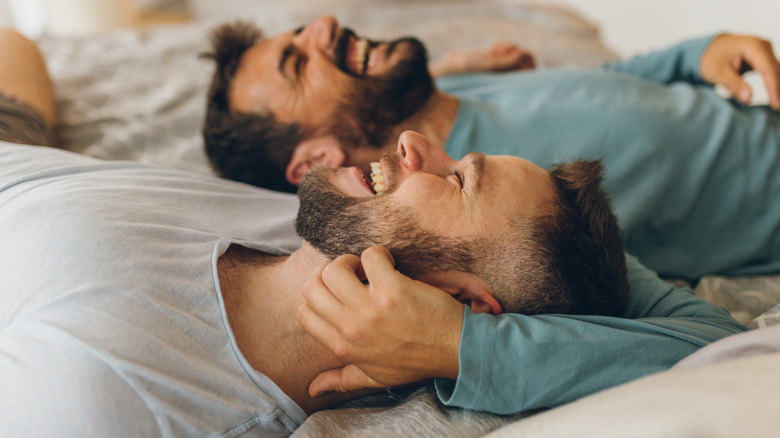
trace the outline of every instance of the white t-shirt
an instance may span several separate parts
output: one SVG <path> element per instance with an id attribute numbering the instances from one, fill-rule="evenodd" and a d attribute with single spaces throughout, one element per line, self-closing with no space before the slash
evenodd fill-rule
<path id="1" fill-rule="evenodd" d="M 0 144 L 0 336 L 0 436 L 156 437 L 189 436 L 287 436 L 306 419 L 305 413 L 265 376 L 253 370 L 238 349 L 224 312 L 217 272 L 217 259 L 233 241 L 274 254 L 284 254 L 300 246 L 291 224 L 297 209 L 297 198 L 220 179 L 128 162 L 108 162 L 47 148 Z"/>

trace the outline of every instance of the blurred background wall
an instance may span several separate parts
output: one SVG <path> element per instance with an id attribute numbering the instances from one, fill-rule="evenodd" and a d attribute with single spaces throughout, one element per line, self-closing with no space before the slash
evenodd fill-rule
<path id="1" fill-rule="evenodd" d="M 780 47 L 780 0 L 586 0 L 548 0 L 548 3 L 558 2 L 572 7 L 601 27 L 604 42 L 618 54 L 628 55 L 668 45 L 685 38 L 720 31 L 729 31 L 755 34 L 774 40 Z M 263 0 L 0 0 L 0 26 L 14 26 L 31 36 L 45 32 L 63 35 L 101 32 L 115 28 L 165 21 L 180 21 L 191 19 L 214 18 L 219 15 L 225 2 L 241 3 L 250 6 L 261 4 Z"/>

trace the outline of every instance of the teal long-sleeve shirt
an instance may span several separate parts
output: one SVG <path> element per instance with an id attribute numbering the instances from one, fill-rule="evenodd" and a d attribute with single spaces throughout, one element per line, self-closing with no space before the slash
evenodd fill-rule
<path id="1" fill-rule="evenodd" d="M 605 181 L 624 231 L 624 244 L 645 263 L 667 275 L 694 278 L 710 273 L 762 273 L 780 270 L 780 164 L 780 118 L 768 108 L 745 107 L 722 99 L 701 81 L 697 66 L 712 37 L 683 43 L 668 50 L 590 70 L 552 70 L 501 75 L 475 75 L 441 78 L 438 86 L 460 99 L 459 112 L 445 148 L 456 159 L 472 151 L 521 156 L 543 166 L 575 159 L 603 159 L 606 169 Z M 506 314 L 495 317 L 465 311 L 459 355 L 460 371 L 457 381 L 437 379 L 438 397 L 448 405 L 504 413 L 554 406 L 665 369 L 706 344 L 745 330 L 727 312 L 693 296 L 689 290 L 673 288 L 633 258 L 627 257 L 631 287 L 626 318 L 557 315 L 531 316 Z"/>
<path id="2" fill-rule="evenodd" d="M 592 69 L 553 69 L 497 75 L 468 75 L 439 78 L 439 88 L 459 98 L 459 112 L 444 149 L 456 159 L 474 150 L 496 155 L 517 155 L 544 167 L 577 159 L 602 159 L 606 169 L 605 182 L 623 231 L 625 249 L 663 276 L 695 279 L 708 274 L 747 275 L 780 272 L 780 114 L 766 107 L 749 107 L 721 98 L 699 76 L 699 60 L 713 37 L 685 42 L 666 50 Z"/>
<path id="3" fill-rule="evenodd" d="M 677 288 L 662 280 L 652 271 L 641 265 L 635 257 L 626 256 L 631 291 L 625 318 L 595 316 L 502 314 L 497 316 L 473 313 L 466 307 L 459 353 L 460 370 L 457 380 L 437 379 L 435 383 L 439 398 L 448 405 L 505 414 L 545 407 L 553 407 L 601 390 L 653 373 L 665 370 L 703 346 L 722 338 L 745 331 L 745 327 L 734 320 L 727 311 L 695 296 L 690 290 Z"/>

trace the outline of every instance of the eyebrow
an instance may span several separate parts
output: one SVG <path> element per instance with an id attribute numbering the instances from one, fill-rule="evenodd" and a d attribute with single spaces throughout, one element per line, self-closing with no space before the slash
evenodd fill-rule
<path id="1" fill-rule="evenodd" d="M 481 181 L 484 170 L 486 154 L 479 152 L 473 152 L 466 155 L 470 157 L 470 161 L 469 165 L 473 168 L 472 183 L 473 191 L 476 195 L 480 192 L 481 186 Z"/>

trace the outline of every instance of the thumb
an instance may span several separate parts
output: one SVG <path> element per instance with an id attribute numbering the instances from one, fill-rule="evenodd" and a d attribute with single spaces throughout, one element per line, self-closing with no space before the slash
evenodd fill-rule
<path id="1" fill-rule="evenodd" d="M 384 388 L 387 386 L 378 383 L 369 377 L 355 365 L 350 364 L 344 367 L 330 370 L 321 373 L 313 380 L 308 389 L 309 395 L 313 398 L 324 394 L 328 392 L 347 392 L 369 388 Z"/>
<path id="2" fill-rule="evenodd" d="M 736 71 L 729 69 L 723 69 L 720 73 L 721 78 L 718 82 L 730 92 L 736 99 L 745 104 L 749 104 L 752 97 L 752 91 L 750 87 Z"/>

